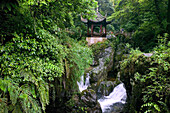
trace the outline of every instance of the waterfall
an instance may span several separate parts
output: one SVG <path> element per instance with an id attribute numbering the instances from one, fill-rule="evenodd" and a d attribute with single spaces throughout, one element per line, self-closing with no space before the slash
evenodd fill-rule
<path id="1" fill-rule="evenodd" d="M 98 101 L 100 104 L 102 111 L 102 113 L 111 113 L 113 111 L 121 111 L 123 107 L 124 103 L 125 104 L 127 96 L 126 89 L 124 88 L 124 84 L 122 83 L 118 85 L 117 85 L 109 95 L 110 96 L 103 96 L 102 98 L 98 99 Z M 89 73 L 87 73 L 85 83 L 84 80 L 84 76 L 85 75 L 81 76 L 81 78 L 80 82 L 77 82 L 77 83 L 79 87 L 80 92 L 81 92 L 89 87 L 87 86 L 90 86 L 90 82 L 89 80 L 90 78 Z"/>
<path id="2" fill-rule="evenodd" d="M 99 102 L 102 109 L 102 112 L 105 113 L 109 113 L 112 109 L 113 105 L 117 103 L 124 104 L 125 104 L 127 96 L 126 91 L 125 87 L 124 89 L 124 84 L 122 83 L 120 84 L 114 88 L 114 89 L 110 94 L 109 96 L 104 96 L 104 98 L 99 99 L 98 102 Z"/>
<path id="3" fill-rule="evenodd" d="M 79 87 L 80 92 L 81 92 L 86 89 L 87 89 L 90 84 L 89 78 L 90 79 L 89 73 L 86 74 L 86 79 L 84 84 L 84 75 L 82 75 L 80 81 L 78 82 L 77 80 L 77 83 Z"/>

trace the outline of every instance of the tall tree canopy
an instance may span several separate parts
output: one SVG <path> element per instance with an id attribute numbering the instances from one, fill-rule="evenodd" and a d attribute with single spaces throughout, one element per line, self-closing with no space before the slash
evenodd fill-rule
<path id="1" fill-rule="evenodd" d="M 98 1 L 98 8 L 101 13 L 101 14 L 109 16 L 114 12 L 113 1 L 111 0 L 95 0 Z"/>
<path id="2" fill-rule="evenodd" d="M 168 33 L 170 36 L 170 0 L 168 0 L 168 6 L 167 19 L 168 24 L 167 27 Z"/>
<path id="3" fill-rule="evenodd" d="M 128 32 L 134 32 L 134 34 L 133 38 L 135 43 L 134 47 L 138 47 L 143 51 L 148 51 L 154 47 L 157 41 L 156 40 L 157 35 L 160 34 L 167 32 L 166 28 L 167 28 L 168 4 L 168 0 L 116 0 L 114 1 L 115 7 L 115 13 L 112 14 L 111 18 L 116 20 L 114 22 L 118 24 L 121 27 L 119 28 L 123 28 Z"/>

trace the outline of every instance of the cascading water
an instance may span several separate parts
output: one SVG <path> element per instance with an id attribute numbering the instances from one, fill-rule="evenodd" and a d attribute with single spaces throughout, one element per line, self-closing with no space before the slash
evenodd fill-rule
<path id="1" fill-rule="evenodd" d="M 104 96 L 104 98 L 99 99 L 98 102 L 100 103 L 102 110 L 103 113 L 109 113 L 113 110 L 112 108 L 114 104 L 118 103 L 125 104 L 127 96 L 126 91 L 125 87 L 124 89 L 124 84 L 122 83 L 120 84 L 114 88 L 114 89 L 110 94 L 109 96 Z"/>
<path id="2" fill-rule="evenodd" d="M 118 85 L 117 85 L 109 95 L 110 96 L 103 96 L 102 98 L 98 99 L 98 101 L 100 104 L 102 111 L 102 113 L 110 113 L 116 111 L 114 108 L 115 105 L 116 107 L 121 109 L 124 104 L 125 104 L 127 96 L 126 89 L 124 88 L 124 84 L 122 83 Z M 81 76 L 81 78 L 80 82 L 77 82 L 77 83 L 79 87 L 80 92 L 81 92 L 89 87 L 87 86 L 90 86 L 90 82 L 89 80 L 90 78 L 89 73 L 87 73 L 85 83 L 84 82 L 84 76 L 85 75 Z"/>
<path id="3" fill-rule="evenodd" d="M 84 75 L 81 76 L 81 78 L 80 82 L 77 82 L 77 83 L 79 87 L 80 92 L 81 92 L 86 89 L 87 89 L 90 84 L 89 78 L 90 79 L 89 73 L 87 73 L 85 83 L 84 82 Z"/>

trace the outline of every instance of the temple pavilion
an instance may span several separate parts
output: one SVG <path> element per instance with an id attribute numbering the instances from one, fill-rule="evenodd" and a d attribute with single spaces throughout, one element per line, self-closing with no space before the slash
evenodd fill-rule
<path id="1" fill-rule="evenodd" d="M 106 40 L 106 36 L 107 34 L 106 29 L 106 25 L 111 23 L 111 21 L 107 22 L 106 20 L 106 16 L 101 15 L 98 11 L 97 9 L 95 16 L 96 14 L 95 18 L 88 20 L 90 19 L 85 19 L 82 17 L 81 16 L 81 21 L 87 25 L 87 36 L 86 40 L 88 41 L 88 45 L 90 45 L 94 43 L 98 43 L 96 42 Z"/>

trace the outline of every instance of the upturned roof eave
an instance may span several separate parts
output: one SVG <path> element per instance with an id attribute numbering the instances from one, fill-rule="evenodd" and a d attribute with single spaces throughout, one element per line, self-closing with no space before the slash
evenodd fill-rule
<path id="1" fill-rule="evenodd" d="M 83 23 L 87 23 L 88 21 L 89 20 L 85 19 L 81 16 L 81 20 Z"/>
<path id="2" fill-rule="evenodd" d="M 90 20 L 86 19 L 81 16 L 81 21 L 86 24 L 88 24 L 90 22 L 90 23 L 96 23 L 96 24 L 103 23 L 103 22 L 105 23 L 106 22 L 106 24 L 109 24 L 114 21 L 113 20 L 110 21 L 107 21 L 107 19 L 106 19 L 106 15 L 105 16 L 102 15 L 98 11 L 96 12 L 96 17 L 94 19 L 90 19 Z M 104 22 L 104 21 L 106 21 Z"/>
<path id="3" fill-rule="evenodd" d="M 105 18 L 101 20 L 88 20 L 89 22 L 96 23 L 100 23 L 104 21 L 105 19 Z"/>

